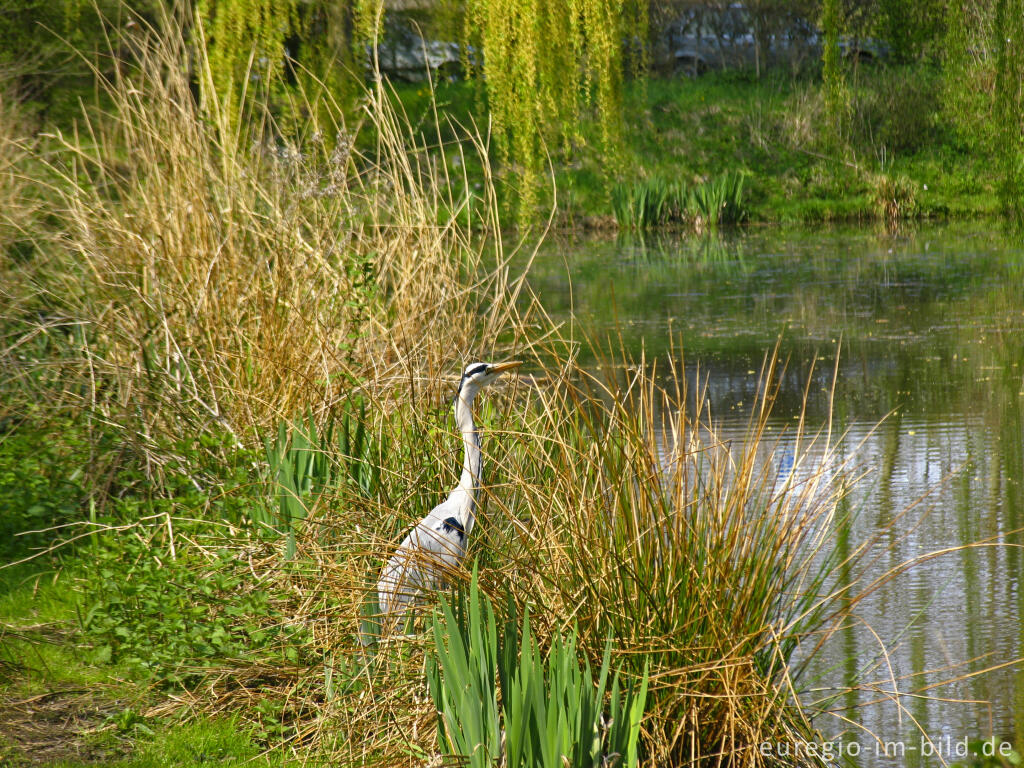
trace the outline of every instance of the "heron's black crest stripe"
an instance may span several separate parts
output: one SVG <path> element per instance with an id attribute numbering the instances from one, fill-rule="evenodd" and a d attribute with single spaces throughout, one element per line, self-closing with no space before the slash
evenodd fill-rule
<path id="1" fill-rule="evenodd" d="M 465 530 L 461 522 L 454 516 L 444 520 L 441 525 L 443 530 L 448 533 L 456 532 L 461 538 L 465 537 Z"/>
<path id="2" fill-rule="evenodd" d="M 457 390 L 457 396 L 461 391 L 462 387 L 468 377 L 474 376 L 478 374 L 487 372 L 490 367 L 486 364 L 479 364 L 464 372 L 461 377 Z"/>

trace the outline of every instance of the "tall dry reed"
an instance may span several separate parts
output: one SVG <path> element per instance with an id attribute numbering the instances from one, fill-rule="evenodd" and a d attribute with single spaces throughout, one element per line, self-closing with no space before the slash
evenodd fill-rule
<path id="1" fill-rule="evenodd" d="M 229 432 L 242 444 L 254 443 L 254 434 L 311 407 L 321 418 L 353 388 L 412 380 L 424 389 L 472 352 L 494 349 L 500 336 L 513 341 L 520 281 L 511 274 L 499 238 L 493 189 L 488 185 L 476 205 L 477 230 L 457 226 L 461 202 L 452 198 L 442 154 L 418 140 L 381 85 L 368 89 L 354 125 L 323 92 L 304 108 L 313 118 L 299 130 L 286 133 L 275 122 L 268 95 L 240 116 L 214 92 L 208 61 L 187 37 L 188 21 L 167 14 L 158 30 L 139 23 L 132 62 L 95 74 L 110 111 L 87 110 L 74 134 L 51 136 L 52 210 L 64 231 L 54 250 L 56 262 L 36 288 L 55 314 L 79 330 L 82 380 L 88 382 L 79 404 L 134 431 L 141 448 L 156 446 L 161 437 Z M 189 83 L 194 65 L 201 99 Z M 253 73 L 252 88 L 261 87 L 258 71 Z"/>
<path id="2" fill-rule="evenodd" d="M 542 443 L 540 448 L 522 446 L 495 494 L 502 499 L 490 508 L 504 532 L 500 570 L 520 599 L 559 622 L 578 621 L 593 656 L 609 635 L 622 660 L 637 674 L 650 663 L 652 683 L 647 742 L 651 764 L 674 764 L 721 755 L 728 764 L 759 764 L 758 746 L 811 734 L 790 678 L 790 656 L 800 636 L 821 630 L 825 615 L 840 608 L 824 574 L 831 557 L 839 487 L 833 481 L 838 470 L 825 434 L 796 447 L 795 470 L 780 481 L 778 442 L 766 430 L 778 379 L 772 357 L 762 372 L 761 393 L 741 444 L 724 442 L 708 416 L 705 391 L 689 391 L 681 367 L 658 371 L 642 359 L 624 367 L 612 356 L 603 361 L 600 375 L 571 365 L 562 369 L 558 386 L 537 388 L 527 440 Z"/>

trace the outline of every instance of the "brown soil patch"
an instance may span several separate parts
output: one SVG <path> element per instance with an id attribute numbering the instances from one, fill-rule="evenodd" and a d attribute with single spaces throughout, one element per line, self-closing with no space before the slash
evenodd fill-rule
<path id="1" fill-rule="evenodd" d="M 103 701 L 93 692 L 81 689 L 68 689 L 22 698 L 0 698 L 0 766 L 15 768 L 46 764 L 61 760 L 74 760 L 86 763 L 104 761 L 123 756 L 126 752 L 117 742 L 110 739 L 98 739 L 93 735 L 106 724 L 108 716 L 117 709 L 109 700 Z"/>

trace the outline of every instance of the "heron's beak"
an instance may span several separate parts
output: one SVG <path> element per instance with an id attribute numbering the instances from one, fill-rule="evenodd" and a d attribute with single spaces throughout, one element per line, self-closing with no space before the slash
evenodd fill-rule
<path id="1" fill-rule="evenodd" d="M 510 361 L 506 362 L 493 364 L 490 369 L 490 373 L 498 374 L 518 367 L 522 365 L 524 361 Z"/>

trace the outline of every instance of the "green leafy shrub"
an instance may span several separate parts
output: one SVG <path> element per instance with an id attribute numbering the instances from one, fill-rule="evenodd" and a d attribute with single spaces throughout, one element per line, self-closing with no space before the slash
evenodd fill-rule
<path id="1" fill-rule="evenodd" d="M 0 561 L 28 556 L 52 543 L 54 533 L 29 533 L 67 524 L 82 517 L 86 495 L 84 487 L 84 470 L 89 459 L 89 449 L 81 432 L 72 425 L 61 423 L 51 427 L 41 424 L 28 422 L 17 426 L 13 423 L 0 426 L 0 511 Z M 53 439 L 55 433 L 60 433 L 60 440 Z"/>
<path id="2" fill-rule="evenodd" d="M 278 664 L 298 664 L 302 644 L 308 639 L 306 630 L 286 622 L 272 604 L 268 591 L 254 584 L 237 562 L 235 552 L 226 548 L 215 550 L 216 563 L 210 564 L 208 556 L 180 546 L 173 555 L 168 545 L 153 546 L 164 531 L 160 526 L 149 531 L 151 538 L 105 535 L 93 555 L 94 566 L 84 578 L 80 625 L 96 643 L 100 656 L 130 668 L 165 687 L 193 686 L 212 668 L 232 659 L 259 658 Z M 181 543 L 204 533 L 203 527 L 178 521 L 174 534 Z"/>
<path id="3" fill-rule="evenodd" d="M 890 45 L 892 57 L 898 61 L 913 61 L 938 54 L 945 32 L 944 28 L 946 4 L 937 0 L 919 0 L 910 4 L 899 0 L 881 0 L 878 4 L 878 21 L 881 34 Z"/>

